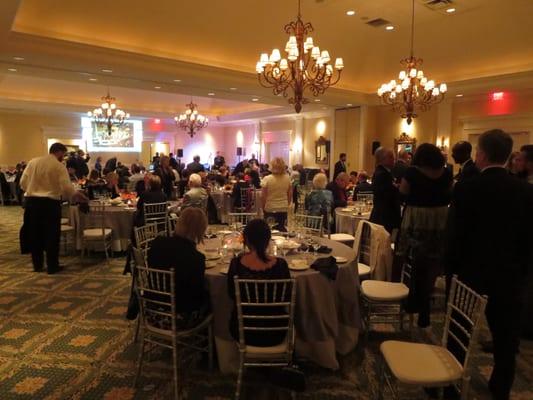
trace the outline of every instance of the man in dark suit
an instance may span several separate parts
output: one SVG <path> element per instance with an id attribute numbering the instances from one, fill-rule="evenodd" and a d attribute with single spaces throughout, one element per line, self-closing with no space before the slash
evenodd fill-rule
<path id="1" fill-rule="evenodd" d="M 214 169 L 219 170 L 220 168 L 221 167 L 225 165 L 225 160 L 224 156 L 222 156 L 220 151 L 217 151 L 214 160 Z"/>
<path id="2" fill-rule="evenodd" d="M 384 226 L 386 230 L 390 233 L 395 229 L 400 227 L 401 217 L 401 210 L 400 197 L 398 188 L 395 184 L 391 170 L 394 165 L 394 155 L 392 150 L 381 147 L 375 151 L 376 167 L 372 180 L 373 200 L 373 207 L 369 221 Z"/>
<path id="3" fill-rule="evenodd" d="M 344 153 L 340 153 L 339 157 L 339 161 L 337 161 L 334 167 L 334 171 L 333 180 L 335 180 L 338 175 L 342 172 L 346 173 L 347 172 L 346 165 L 346 154 Z"/>
<path id="4" fill-rule="evenodd" d="M 486 314 L 494 345 L 494 367 L 489 383 L 489 388 L 495 400 L 508 400 L 515 374 L 515 356 L 519 346 L 520 320 L 524 282 L 527 274 L 532 272 L 533 254 L 533 230 L 533 190 L 524 182 L 510 176 L 504 168 L 513 146 L 512 137 L 500 130 L 491 130 L 479 136 L 476 164 L 482 171 L 477 177 L 456 184 L 452 200 L 453 212 L 450 219 L 450 241 L 448 255 L 448 261 L 451 272 L 458 274 L 460 279 L 479 293 L 488 295 Z"/>
<path id="5" fill-rule="evenodd" d="M 397 160 L 393 167 L 391 172 L 396 182 L 396 183 L 400 183 L 405 173 L 409 166 L 410 155 L 408 151 L 403 149 L 399 151 Z"/>
<path id="6" fill-rule="evenodd" d="M 187 170 L 191 173 L 196 173 L 203 172 L 205 171 L 205 167 L 200 162 L 200 156 L 197 155 L 193 157 L 193 162 L 189 163 L 187 166 Z"/>
<path id="7" fill-rule="evenodd" d="M 460 165 L 459 171 L 455 178 L 459 182 L 471 179 L 479 175 L 479 171 L 471 157 L 472 146 L 469 142 L 465 141 L 460 141 L 454 145 L 452 149 L 452 157 L 456 163 Z"/>
<path id="8" fill-rule="evenodd" d="M 346 188 L 348 184 L 349 180 L 349 176 L 344 171 L 338 174 L 337 178 L 333 181 L 327 184 L 326 189 L 332 192 L 334 204 L 332 209 L 333 213 L 336 207 L 346 207 L 347 205 L 348 197 L 346 192 Z"/>

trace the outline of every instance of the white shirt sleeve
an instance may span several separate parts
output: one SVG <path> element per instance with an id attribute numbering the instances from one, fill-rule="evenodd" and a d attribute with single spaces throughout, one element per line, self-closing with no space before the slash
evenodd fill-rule
<path id="1" fill-rule="evenodd" d="M 33 170 L 33 166 L 34 164 L 31 160 L 27 165 L 21 177 L 20 183 L 20 187 L 25 191 L 27 191 L 28 187 L 28 180 L 30 175 Z"/>
<path id="2" fill-rule="evenodd" d="M 59 164 L 58 167 L 59 183 L 61 194 L 69 200 L 76 192 L 70 180 L 68 172 L 66 168 L 63 164 Z"/>

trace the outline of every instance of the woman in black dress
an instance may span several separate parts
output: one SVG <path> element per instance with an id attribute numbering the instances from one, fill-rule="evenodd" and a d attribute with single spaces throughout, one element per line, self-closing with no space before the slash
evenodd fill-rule
<path id="1" fill-rule="evenodd" d="M 287 262 L 283 259 L 271 256 L 266 253 L 271 237 L 271 233 L 269 227 L 264 220 L 254 219 L 247 224 L 244 230 L 244 242 L 250 251 L 231 260 L 228 275 L 228 293 L 231 299 L 235 301 L 234 277 L 237 276 L 242 279 L 290 279 L 290 274 Z M 262 331 L 258 333 L 253 331 L 245 331 L 245 341 L 247 345 L 263 347 L 273 346 L 281 343 L 285 337 L 285 332 L 273 331 Z M 233 309 L 230 322 L 230 331 L 235 340 L 239 340 L 237 313 L 236 308 Z M 282 307 L 263 307 L 260 315 L 274 315 L 287 313 Z M 256 323 L 261 326 L 266 326 L 266 322 L 270 322 L 274 326 L 279 326 L 280 320 L 261 320 Z M 241 293 L 242 300 L 246 301 L 246 293 Z M 248 326 L 252 325 L 254 321 L 245 321 Z M 287 299 L 290 299 L 290 293 L 287 293 Z M 258 310 L 254 309 L 254 313 L 259 314 Z"/>
<path id="2" fill-rule="evenodd" d="M 170 158 L 167 156 L 162 156 L 159 163 L 160 167 L 156 170 L 155 174 L 159 176 L 161 180 L 161 183 L 163 191 L 169 200 L 172 198 L 173 188 L 174 183 L 175 179 L 175 176 L 171 167 L 170 166 Z"/>
<path id="3" fill-rule="evenodd" d="M 410 292 L 408 304 L 408 312 L 418 312 L 418 326 L 424 328 L 430 325 L 430 307 L 431 295 L 437 277 L 443 273 L 442 260 L 444 256 L 448 207 L 451 200 L 451 193 L 453 178 L 452 173 L 445 166 L 445 160 L 439 148 L 429 143 L 424 143 L 418 147 L 412 161 L 412 166 L 407 169 L 400 185 L 400 191 L 405 197 L 405 207 L 401 225 L 396 255 L 402 258 L 410 254 L 413 258 L 412 262 L 415 270 L 414 286 Z"/>

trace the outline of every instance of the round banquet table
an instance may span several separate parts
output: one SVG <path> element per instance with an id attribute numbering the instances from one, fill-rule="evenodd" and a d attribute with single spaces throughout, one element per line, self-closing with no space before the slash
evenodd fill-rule
<path id="1" fill-rule="evenodd" d="M 118 206 L 110 206 L 105 207 L 105 227 L 112 229 L 112 251 L 126 251 L 131 236 L 133 225 L 133 218 L 136 208 L 132 207 Z M 81 249 L 81 244 L 83 233 L 84 226 L 91 226 L 91 213 L 85 214 L 80 212 L 78 206 L 70 206 L 70 224 L 74 227 L 76 234 L 76 249 Z"/>
<path id="2" fill-rule="evenodd" d="M 306 358 L 323 367 L 335 370 L 339 368 L 336 354 L 346 354 L 353 350 L 357 344 L 361 320 L 359 305 L 359 279 L 354 265 L 355 253 L 350 247 L 324 238 L 316 238 L 321 244 L 332 248 L 331 254 L 319 254 L 320 257 L 341 256 L 348 259 L 348 263 L 340 264 L 335 282 L 331 281 L 324 275 L 312 269 L 301 271 L 291 271 L 291 276 L 296 279 L 297 291 L 295 314 L 296 350 L 297 356 Z M 221 263 L 206 270 L 206 274 L 214 317 L 214 334 L 220 370 L 225 373 L 238 371 L 238 351 L 229 329 L 229 323 L 231 312 L 234 306 L 228 295 L 227 283 L 227 275 L 220 272 L 221 268 L 228 267 L 228 264 Z M 299 254 L 289 255 L 285 256 L 289 264 L 291 259 L 303 258 Z"/>
<path id="3" fill-rule="evenodd" d="M 370 216 L 370 211 L 358 214 L 353 207 L 343 208 L 335 208 L 335 227 L 337 233 L 346 233 L 351 235 L 355 235 L 359 221 L 364 220 L 368 220 Z"/>

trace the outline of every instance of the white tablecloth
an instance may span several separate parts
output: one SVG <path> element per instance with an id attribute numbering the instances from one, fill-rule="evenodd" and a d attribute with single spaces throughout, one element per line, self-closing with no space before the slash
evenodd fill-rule
<path id="1" fill-rule="evenodd" d="M 134 208 L 128 208 L 120 206 L 110 206 L 105 208 L 105 226 L 112 229 L 112 251 L 124 251 L 127 249 L 131 236 L 133 225 Z M 81 249 L 81 241 L 82 239 L 84 226 L 90 226 L 91 213 L 86 214 L 80 213 L 78 206 L 70 206 L 70 224 L 74 227 L 76 234 L 76 249 Z"/>
<path id="2" fill-rule="evenodd" d="M 345 208 L 335 208 L 335 227 L 337 233 L 346 233 L 351 235 L 355 235 L 359 221 L 364 220 L 368 220 L 370 216 L 370 212 L 359 214 L 351 209 L 351 207 L 349 211 Z"/>
<path id="3" fill-rule="evenodd" d="M 361 320 L 358 297 L 359 289 L 359 279 L 354 266 L 355 252 L 347 246 L 327 239 L 318 239 L 323 244 L 333 249 L 331 255 L 346 257 L 349 262 L 340 264 L 336 280 L 332 281 L 322 274 L 312 269 L 299 272 L 291 271 L 291 275 L 297 280 L 297 294 L 295 314 L 296 348 L 297 355 L 308 359 L 323 367 L 335 370 L 339 368 L 336 354 L 346 354 L 353 350 L 357 344 Z M 206 271 L 214 317 L 214 333 L 220 369 L 224 373 L 236 371 L 238 364 L 238 351 L 229 329 L 230 314 L 234 306 L 228 295 L 227 286 L 227 276 L 220 272 L 221 265 L 218 265 Z M 300 257 L 297 255 L 287 255 L 288 262 L 293 257 Z"/>

